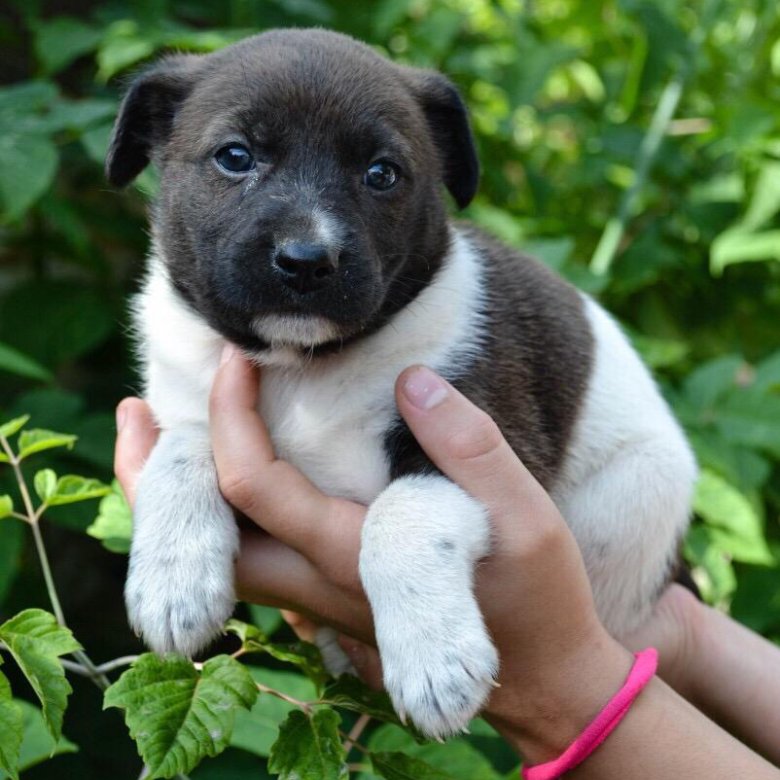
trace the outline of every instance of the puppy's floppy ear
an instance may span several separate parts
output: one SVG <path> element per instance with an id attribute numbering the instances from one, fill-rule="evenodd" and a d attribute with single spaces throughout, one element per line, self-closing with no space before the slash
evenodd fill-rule
<path id="1" fill-rule="evenodd" d="M 470 203 L 477 191 L 479 176 L 479 164 L 473 136 L 469 125 L 467 109 L 457 89 L 447 78 L 436 72 L 415 70 L 413 74 L 413 89 L 424 111 L 432 136 L 441 156 L 443 167 L 443 181 L 460 209 Z"/>
<path id="2" fill-rule="evenodd" d="M 131 182 L 149 163 L 154 146 L 165 141 L 169 135 L 177 108 L 189 93 L 197 79 L 202 63 L 202 58 L 194 55 L 176 55 L 161 61 L 134 79 L 121 104 L 110 141 L 105 164 L 106 177 L 111 184 L 122 187 Z"/>

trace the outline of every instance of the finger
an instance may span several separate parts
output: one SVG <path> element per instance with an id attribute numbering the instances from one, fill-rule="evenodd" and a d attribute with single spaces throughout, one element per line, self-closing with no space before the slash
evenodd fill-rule
<path id="1" fill-rule="evenodd" d="M 286 623 L 291 627 L 299 639 L 312 643 L 315 641 L 317 631 L 322 625 L 313 621 L 300 613 L 290 610 L 282 609 L 281 614 Z"/>
<path id="2" fill-rule="evenodd" d="M 379 653 L 376 648 L 357 640 L 350 636 L 341 634 L 338 638 L 338 643 L 349 659 L 358 675 L 367 685 L 375 690 L 383 690 L 383 673 Z"/>
<path id="3" fill-rule="evenodd" d="M 134 504 L 137 479 L 159 435 L 151 410 L 147 403 L 139 398 L 129 397 L 120 402 L 116 410 L 117 426 L 117 434 L 114 457 L 114 471 L 130 504 Z"/>
<path id="4" fill-rule="evenodd" d="M 265 604 L 296 612 L 317 624 L 333 625 L 363 638 L 371 638 L 373 630 L 369 607 L 361 590 L 344 590 L 325 577 L 305 556 L 271 536 L 252 531 L 242 533 L 241 550 L 236 566 L 236 583 L 240 598 L 249 602 Z"/>
<path id="5" fill-rule="evenodd" d="M 258 372 L 234 348 L 228 347 L 215 379 L 210 399 L 210 423 L 212 443 L 221 491 L 227 500 L 273 536 L 309 557 L 327 555 L 333 548 L 333 542 L 345 529 L 327 527 L 330 519 L 353 526 L 349 512 L 342 516 L 337 510 L 342 502 L 324 495 L 300 472 L 287 462 L 276 458 L 267 428 L 256 410 L 258 395 Z"/>
<path id="6" fill-rule="evenodd" d="M 494 520 L 500 523 L 502 518 L 516 518 L 519 510 L 528 518 L 544 517 L 554 506 L 544 490 L 512 451 L 494 421 L 446 381 L 424 366 L 414 366 L 401 373 L 396 384 L 396 398 L 399 410 L 416 439 L 429 457 L 447 476 L 488 507 Z"/>

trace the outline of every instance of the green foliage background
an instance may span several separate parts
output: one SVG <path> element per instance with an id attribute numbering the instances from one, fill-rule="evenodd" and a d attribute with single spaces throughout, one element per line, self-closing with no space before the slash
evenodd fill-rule
<path id="1" fill-rule="evenodd" d="M 364 39 L 399 61 L 441 69 L 459 85 L 470 107 L 483 165 L 481 193 L 465 214 L 509 242 L 532 252 L 616 312 L 653 370 L 691 438 L 703 469 L 686 553 L 706 597 L 774 640 L 780 640 L 780 48 L 780 10 L 775 0 L 386 0 L 356 3 L 345 0 L 116 0 L 112 2 L 11 0 L 0 11 L 0 169 L 0 421 L 28 412 L 36 426 L 78 433 L 79 446 L 46 464 L 110 479 L 115 402 L 138 387 L 127 337 L 127 297 L 136 285 L 146 244 L 145 207 L 156 186 L 150 170 L 128 192 L 113 192 L 102 179 L 102 160 L 120 92 L 132 71 L 165 49 L 208 52 L 252 32 L 280 25 L 324 25 Z M 95 513 L 78 505 L 53 510 L 45 531 L 66 611 L 77 637 L 100 661 L 139 648 L 126 629 L 120 600 L 124 562 L 82 533 Z M 136 777 L 139 762 L 115 711 L 99 717 L 99 697 L 78 680 L 63 730 L 81 749 L 62 742 L 60 756 L 26 772 L 25 777 Z M 447 747 L 420 746 L 384 726 L 370 735 L 379 750 L 406 750 L 459 777 L 501 777 L 514 762 L 487 729 Z M 25 527 L 0 520 L 0 620 L 24 607 L 48 605 Z M 200 767 L 192 777 L 267 777 L 265 754 L 244 750 L 250 739 Z M 659 105 L 675 108 L 672 121 L 652 127 Z M 12 491 L 7 475 L 0 470 L 0 494 Z M 269 675 L 287 674 L 298 688 L 305 679 L 271 669 Z"/>

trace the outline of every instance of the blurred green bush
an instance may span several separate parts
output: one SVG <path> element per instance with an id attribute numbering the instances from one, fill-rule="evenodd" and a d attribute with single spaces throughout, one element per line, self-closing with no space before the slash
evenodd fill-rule
<path id="1" fill-rule="evenodd" d="M 250 33 L 276 26 L 324 25 L 359 37 L 399 61 L 440 69 L 456 81 L 470 106 L 484 170 L 480 194 L 464 216 L 540 258 L 614 311 L 653 370 L 691 438 L 703 470 L 695 505 L 697 517 L 684 549 L 705 596 L 777 642 L 780 638 L 780 10 L 775 0 L 398 0 L 359 3 L 342 0 L 116 0 L 112 2 L 11 0 L 0 11 L 0 202 L 0 420 L 30 412 L 36 425 L 79 434 L 79 448 L 60 457 L 64 464 L 108 480 L 110 476 L 114 404 L 138 386 L 126 332 L 126 299 L 140 273 L 146 244 L 144 206 L 157 187 L 149 170 L 129 192 L 114 192 L 103 182 L 102 161 L 120 93 L 132 71 L 164 50 L 211 51 Z M 78 533 L 93 520 L 87 509 L 56 513 L 47 532 L 65 555 L 54 569 L 99 657 L 130 644 L 120 604 L 122 564 Z M 95 728 L 95 703 L 85 691 L 64 731 L 80 736 L 81 754 L 61 756 L 24 776 L 57 778 L 78 770 L 81 777 L 132 776 L 131 751 L 116 720 Z M 5 522 L 0 527 L 0 618 L 32 602 L 45 604 L 23 528 Z M 495 777 L 513 764 L 492 737 L 476 734 L 462 745 L 488 763 L 481 775 L 473 763 L 453 777 Z M 262 777 L 262 765 L 235 749 L 197 771 L 196 777 Z M 11 492 L 6 476 L 0 472 L 0 493 Z"/>

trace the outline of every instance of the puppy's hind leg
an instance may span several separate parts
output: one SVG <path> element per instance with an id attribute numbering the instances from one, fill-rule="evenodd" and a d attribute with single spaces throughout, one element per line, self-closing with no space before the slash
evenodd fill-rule
<path id="1" fill-rule="evenodd" d="M 125 595 L 130 623 L 152 649 L 159 653 L 173 651 L 191 657 L 218 634 L 234 605 L 234 561 L 238 548 L 238 533 L 232 510 L 220 494 L 206 428 L 189 426 L 163 432 L 140 476 L 134 513 L 134 527 Z"/>
<path id="2" fill-rule="evenodd" d="M 479 503 L 443 476 L 415 476 L 396 479 L 370 506 L 363 529 L 359 574 L 372 608 L 386 688 L 400 717 L 408 715 L 422 732 L 433 737 L 443 737 L 464 729 L 487 699 L 498 667 L 497 655 L 484 624 L 473 590 L 474 565 L 489 551 L 489 526 L 486 512 Z"/>

